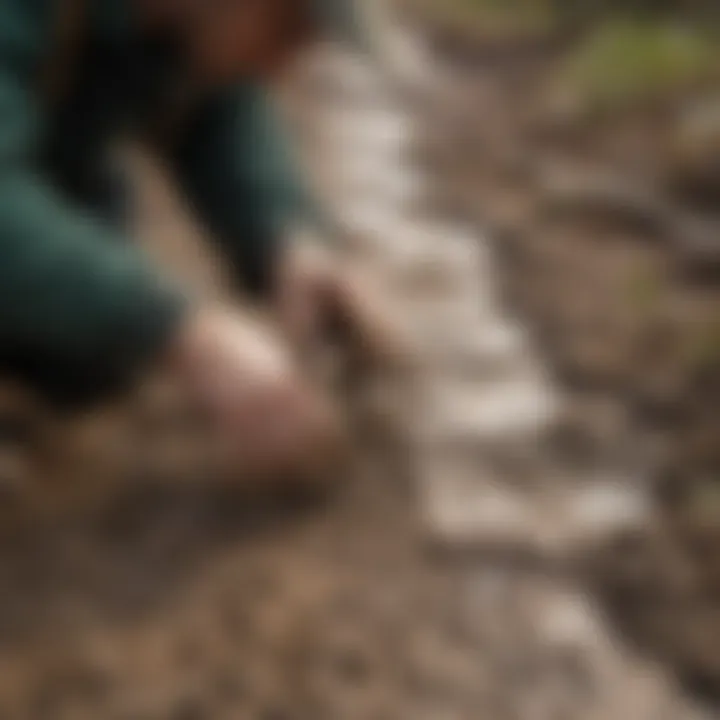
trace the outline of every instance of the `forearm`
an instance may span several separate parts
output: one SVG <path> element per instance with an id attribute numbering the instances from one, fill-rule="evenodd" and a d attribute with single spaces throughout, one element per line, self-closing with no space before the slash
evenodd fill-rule
<path id="1" fill-rule="evenodd" d="M 14 172 L 0 177 L 0 371 L 18 375 L 58 401 L 69 401 L 126 383 L 164 349 L 184 316 L 186 303 L 181 294 L 167 286 L 135 248 L 61 201 L 38 177 L 26 172 Z"/>
<path id="2" fill-rule="evenodd" d="M 265 93 L 259 88 L 244 86 L 221 93 L 199 108 L 186 136 L 177 149 L 172 161 L 191 206 L 233 263 L 245 288 L 255 292 L 267 291 L 271 285 L 275 270 L 293 226 L 312 213 L 311 202 L 300 181 L 287 145 L 287 140 Z"/>

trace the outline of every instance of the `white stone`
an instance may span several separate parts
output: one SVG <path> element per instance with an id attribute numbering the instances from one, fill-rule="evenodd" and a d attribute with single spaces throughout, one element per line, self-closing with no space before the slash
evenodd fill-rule
<path id="1" fill-rule="evenodd" d="M 422 173 L 418 172 L 407 163 L 400 163 L 391 155 L 380 152 L 359 153 L 349 152 L 343 154 L 337 167 L 332 168 L 334 178 L 339 182 L 355 181 L 367 183 L 380 182 L 390 177 L 401 183 L 408 184 L 412 182 L 420 182 Z"/>
<path id="2" fill-rule="evenodd" d="M 431 58 L 427 49 L 418 35 L 403 30 L 395 23 L 386 21 L 387 4 L 374 0 L 374 5 L 377 9 L 372 14 L 376 17 L 374 34 L 375 46 L 386 67 L 392 74 L 406 85 L 415 88 L 434 87 L 433 81 L 437 79 L 437 63 Z"/>
<path id="3" fill-rule="evenodd" d="M 459 360 L 468 359 L 472 357 L 485 358 L 489 360 L 506 361 L 510 364 L 514 364 L 525 359 L 532 364 L 534 357 L 528 348 L 525 336 L 512 325 L 494 319 L 483 322 L 478 322 L 467 328 L 458 328 L 443 322 L 433 326 L 426 321 L 422 328 L 415 331 L 418 347 L 427 354 L 428 360 L 449 359 L 454 355 Z"/>
<path id="4" fill-rule="evenodd" d="M 537 627 L 544 642 L 552 645 L 566 647 L 595 647 L 603 636 L 601 624 L 597 615 L 586 596 L 576 592 L 554 592 L 538 607 L 537 622 Z"/>
<path id="5" fill-rule="evenodd" d="M 429 466 L 419 469 L 422 491 L 423 509 L 431 534 L 435 539 L 451 545 L 464 546 L 485 542 L 495 544 L 532 542 L 534 528 L 536 524 L 532 507 L 524 498 L 501 487 L 499 483 L 490 481 L 482 475 L 482 469 L 478 468 L 476 477 L 459 474 L 451 464 L 445 467 Z"/>
<path id="6" fill-rule="evenodd" d="M 415 135 L 415 125 L 408 116 L 388 109 L 375 108 L 367 111 L 336 111 L 322 119 L 322 134 L 327 152 L 331 153 L 339 147 L 349 148 L 353 152 L 359 153 L 372 152 L 395 153 L 395 157 L 407 148 L 409 142 Z"/>
<path id="7" fill-rule="evenodd" d="M 495 380 L 488 386 L 481 383 L 455 380 L 437 381 L 427 396 L 427 417 L 419 419 L 418 433 L 432 443 L 464 443 L 473 439 L 479 442 L 516 437 L 520 440 L 529 434 L 541 432 L 556 417 L 557 401 L 550 389 L 535 377 L 508 380 Z"/>
<path id="8" fill-rule="evenodd" d="M 438 307 L 428 302 L 422 304 L 398 301 L 394 303 L 395 315 L 409 338 L 413 340 L 414 344 L 425 351 L 429 348 L 435 349 L 444 346 L 456 347 L 462 343 L 464 334 L 472 331 L 490 318 L 490 310 L 484 318 L 478 308 L 466 302 L 444 303 Z"/>
<path id="9" fill-rule="evenodd" d="M 581 486 L 570 496 L 567 509 L 568 519 L 576 529 L 577 535 L 593 537 L 604 536 L 628 529 L 640 526 L 650 518 L 652 508 L 647 492 L 629 477 L 601 480 L 597 481 L 585 486 Z"/>
<path id="10" fill-rule="evenodd" d="M 428 190 L 428 183 L 422 175 L 414 172 L 397 163 L 390 163 L 385 168 L 381 162 L 373 166 L 355 168 L 341 164 L 339 170 L 329 179 L 330 185 L 328 189 L 337 199 L 348 204 L 355 202 L 366 204 L 388 205 L 403 207 L 409 207 L 421 200 Z"/>
<path id="11" fill-rule="evenodd" d="M 351 232 L 363 237 L 368 246 L 385 248 L 387 243 L 392 242 L 391 238 L 395 237 L 396 233 L 401 237 L 407 232 L 408 222 L 406 215 L 400 208 L 396 208 L 372 202 L 358 202 L 358 198 L 339 198 L 340 202 L 331 210 L 337 219 Z"/>

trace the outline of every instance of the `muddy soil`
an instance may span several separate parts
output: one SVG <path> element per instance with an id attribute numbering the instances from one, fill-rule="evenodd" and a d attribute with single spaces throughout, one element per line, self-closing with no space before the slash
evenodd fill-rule
<path id="1" fill-rule="evenodd" d="M 437 132 L 431 133 L 428 161 L 454 189 L 448 196 L 449 206 L 462 209 L 495 237 L 507 302 L 529 323 L 567 396 L 570 410 L 554 441 L 568 460 L 603 464 L 609 461 L 635 468 L 638 481 L 651 483 L 659 510 L 657 521 L 648 531 L 617 539 L 606 550 L 588 558 L 587 574 L 628 639 L 653 657 L 669 662 L 688 680 L 710 694 L 720 691 L 720 655 L 710 638 L 717 637 L 720 609 L 716 590 L 719 513 L 717 477 L 720 466 L 718 319 L 720 315 L 720 287 L 717 274 L 718 246 L 717 182 L 711 171 L 718 152 L 708 136 L 704 170 L 683 156 L 676 139 L 687 109 L 716 96 L 718 88 L 702 88 L 630 110 L 591 119 L 574 118 L 549 111 L 554 68 L 568 50 L 566 39 L 489 45 L 437 32 L 426 16 L 417 20 L 445 64 L 446 104 L 426 110 L 436 115 Z"/>
<path id="2" fill-rule="evenodd" d="M 405 454 L 387 436 L 364 430 L 358 417 L 357 457 L 329 494 L 290 497 L 218 486 L 198 453 L 196 428 L 179 425 L 153 395 L 141 394 L 56 429 L 55 445 L 66 443 L 60 464 L 49 466 L 37 457 L 26 488 L 4 487 L 0 558 L 0 719 L 5 720 L 151 720 L 247 720 L 418 718 L 431 706 L 454 717 L 472 717 L 482 687 L 476 682 L 487 661 L 460 606 L 459 579 L 426 556 Z M 203 293 L 226 293 L 217 258 L 202 244 L 157 167 L 140 156 L 133 163 L 141 191 L 139 230 L 150 251 Z"/>
<path id="3" fill-rule="evenodd" d="M 380 718 L 417 717 L 412 706 L 439 659 L 415 652 L 416 628 L 424 627 L 434 641 L 454 646 L 464 633 L 455 623 L 449 581 L 425 565 L 418 552 L 407 494 L 393 474 L 376 467 L 362 469 L 331 503 L 310 506 L 254 502 L 236 495 L 206 490 L 146 490 L 114 500 L 111 509 L 71 526 L 28 530 L 3 548 L 0 644 L 0 718 Z M 478 655 L 459 658 L 465 675 L 437 680 L 456 687 L 452 702 L 469 703 L 474 689 L 471 677 Z"/>
<path id="4" fill-rule="evenodd" d="M 606 627 L 603 611 L 585 591 L 584 579 L 624 608 L 633 583 L 640 577 L 643 597 L 658 587 L 654 580 L 614 561 L 636 557 L 622 547 L 609 550 L 609 572 L 596 556 L 574 567 L 557 567 L 509 550 L 463 559 L 430 553 L 408 449 L 381 431 L 360 435 L 355 465 L 324 501 L 262 499 L 219 489 L 178 456 L 160 474 L 177 482 L 155 482 L 140 462 L 142 435 L 123 419 L 121 435 L 108 426 L 114 449 L 95 464 L 77 462 L 70 476 L 83 486 L 103 487 L 102 498 L 59 512 L 30 515 L 5 532 L 0 557 L 0 719 L 231 720 L 439 720 L 544 720 L 628 717 L 639 720 L 706 720 L 718 715 L 696 707 L 658 663 L 645 661 Z M 431 212 L 471 216 L 464 192 L 472 191 L 470 210 L 493 208 L 533 208 L 530 194 L 505 192 L 519 167 L 496 173 L 477 134 L 476 117 L 484 134 L 503 126 L 515 150 L 515 126 L 469 114 L 464 100 L 445 103 L 463 145 L 446 142 L 448 118 L 439 118 L 440 142 L 429 133 L 425 155 L 434 163 L 439 144 L 445 170 L 437 169 L 440 193 L 416 214 Z M 582 278 L 597 265 L 600 283 L 612 276 L 594 226 L 586 245 L 599 248 L 589 264 L 586 252 L 568 255 L 564 243 L 547 230 L 547 251 L 539 253 L 542 264 L 557 259 L 554 308 L 576 305 L 588 292 L 579 287 L 566 296 L 557 287 L 557 279 Z M 146 207 L 153 245 L 164 257 L 185 232 L 175 209 L 156 197 Z M 519 272 L 534 245 L 528 234 L 494 220 L 500 250 L 512 250 L 505 277 L 527 280 L 539 274 Z M 614 401 L 608 412 L 579 413 L 608 452 L 618 449 Z M 206 258 L 191 241 L 169 254 L 179 274 L 195 275 Z M 663 254 L 618 241 L 613 233 L 620 265 L 630 250 L 662 265 Z M 574 420 L 572 446 L 577 453 L 600 452 L 595 444 L 578 439 Z M 664 545 L 649 543 L 661 569 L 666 568 Z M 487 88 L 511 88 L 494 68 Z M 217 275 L 211 267 L 199 280 L 215 292 Z M 675 643 L 660 658 L 678 666 Z M 490 108 L 502 119 L 504 106 L 491 94 Z M 626 635 L 638 638 L 637 623 L 629 622 Z M 476 158 L 472 164 L 459 163 L 458 155 Z M 658 532 L 665 542 L 669 536 L 665 523 Z M 646 636 L 658 640 L 654 624 Z M 611 586 L 609 578 L 630 578 Z M 709 631 L 706 623 L 692 637 Z"/>
<path id="5" fill-rule="evenodd" d="M 475 718 L 479 708 L 507 705 L 507 693 L 495 693 L 506 661 L 494 668 L 463 587 L 465 575 L 434 561 L 427 553 L 406 453 L 387 434 L 358 420 L 357 458 L 327 497 L 283 496 L 218 487 L 198 452 L 197 428 L 176 421 L 157 395 L 144 390 L 121 403 L 51 427 L 54 462 L 33 454 L 24 475 L 28 487 L 3 486 L 0 556 L 0 719 L 5 720 L 296 720 Z M 221 262 L 204 246 L 157 167 L 142 157 L 132 159 L 141 193 L 137 228 L 149 251 L 204 294 L 226 294 Z M 489 614 L 483 632 L 491 632 L 495 617 Z"/>

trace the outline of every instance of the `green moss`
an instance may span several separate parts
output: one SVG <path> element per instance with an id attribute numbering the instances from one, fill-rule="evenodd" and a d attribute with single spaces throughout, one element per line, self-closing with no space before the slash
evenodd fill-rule
<path id="1" fill-rule="evenodd" d="M 625 297 L 628 308 L 636 314 L 642 316 L 650 315 L 659 308 L 668 293 L 668 289 L 665 278 L 646 267 L 639 267 L 628 273 L 625 286 Z"/>
<path id="2" fill-rule="evenodd" d="M 582 43 L 565 63 L 559 74 L 560 84 L 566 94 L 572 94 L 588 111 L 614 109 L 676 91 L 715 76 L 720 68 L 720 52 L 714 38 L 697 28 L 667 21 L 658 23 L 623 20 L 605 22 Z"/>
<path id="3" fill-rule="evenodd" d="M 720 318 L 716 318 L 692 334 L 688 341 L 686 352 L 686 363 L 690 370 L 705 372 L 720 370 Z"/>

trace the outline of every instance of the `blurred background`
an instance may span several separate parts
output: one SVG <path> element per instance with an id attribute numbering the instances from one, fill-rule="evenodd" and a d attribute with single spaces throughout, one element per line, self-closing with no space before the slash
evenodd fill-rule
<path id="1" fill-rule="evenodd" d="M 379 373 L 338 391 L 357 424 L 353 466 L 331 497 L 318 503 L 247 497 L 206 483 L 197 433 L 174 416 L 162 395 L 147 396 L 50 430 L 65 450 L 62 463 L 4 453 L 1 470 L 12 476 L 18 463 L 30 463 L 37 479 L 30 497 L 4 486 L 0 551 L 0 719 L 225 720 L 567 720 L 616 717 L 678 720 L 720 717 L 720 265 L 720 8 L 713 0 L 341 0 L 334 5 L 332 33 L 298 65 L 281 101 L 304 173 L 328 214 L 327 240 L 376 281 L 416 357 L 413 374 Z M 149 251 L 199 288 L 222 289 L 223 261 L 208 255 L 159 168 L 143 152 L 129 154 L 143 196 L 136 225 Z"/>

